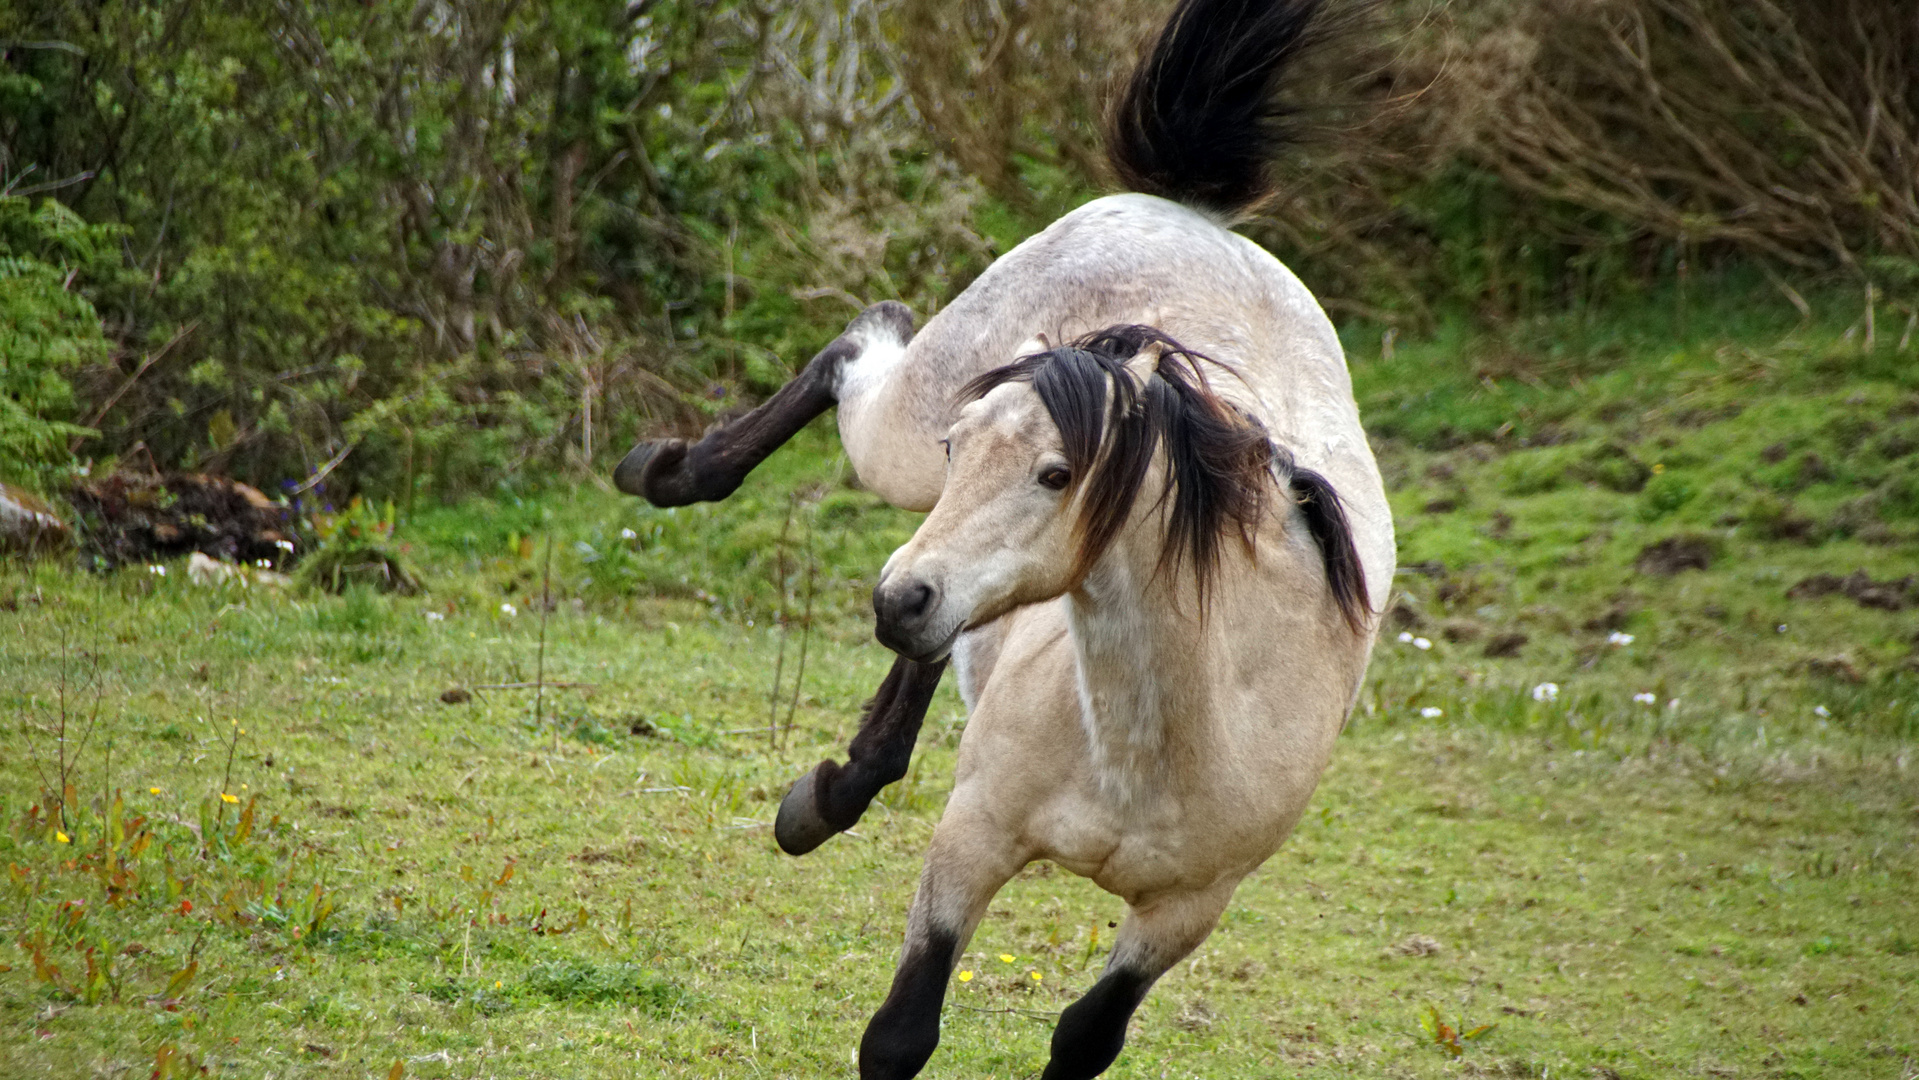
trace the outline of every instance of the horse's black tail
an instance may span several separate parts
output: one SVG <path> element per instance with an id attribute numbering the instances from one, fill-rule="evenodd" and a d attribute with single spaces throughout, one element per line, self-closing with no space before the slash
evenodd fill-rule
<path id="1" fill-rule="evenodd" d="M 1292 140 L 1299 109 L 1280 100 L 1278 83 L 1287 67 L 1320 36 L 1322 0 L 1181 0 L 1126 83 L 1109 115 L 1106 145 L 1111 166 L 1130 190 L 1160 196 L 1230 218 L 1248 211 L 1273 192 L 1267 167 Z"/>

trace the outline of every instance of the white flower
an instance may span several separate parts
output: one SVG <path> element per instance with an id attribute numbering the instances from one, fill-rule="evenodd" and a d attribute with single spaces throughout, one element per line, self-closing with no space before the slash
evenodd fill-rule
<path id="1" fill-rule="evenodd" d="M 1415 637 L 1412 642 L 1415 648 L 1423 651 L 1431 649 L 1433 643 L 1428 639 L 1424 637 Z"/>
<path id="2" fill-rule="evenodd" d="M 1560 689 L 1557 683 L 1550 682 L 1544 682 L 1532 688 L 1531 695 L 1536 702 L 1550 702 L 1556 700 Z"/>
<path id="3" fill-rule="evenodd" d="M 1830 711 L 1824 705 L 1819 705 L 1814 708 L 1813 712 L 1818 716 L 1822 718 L 1829 718 L 1831 715 Z"/>
<path id="4" fill-rule="evenodd" d="M 445 617 L 441 612 L 428 611 L 424 613 L 427 621 L 432 622 L 437 622 L 444 621 Z"/>
<path id="5" fill-rule="evenodd" d="M 272 565 L 271 560 L 262 558 L 255 561 L 256 568 L 270 569 Z"/>
<path id="6" fill-rule="evenodd" d="M 1445 714 L 1442 708 L 1429 706 L 1421 709 L 1420 714 L 1423 718 L 1430 719 L 1439 718 Z"/>
<path id="7" fill-rule="evenodd" d="M 1657 700 L 1656 695 L 1650 692 L 1642 692 L 1633 695 L 1633 700 L 1637 703 L 1649 705 L 1655 704 Z"/>
<path id="8" fill-rule="evenodd" d="M 274 541 L 274 545 L 280 549 L 289 552 L 293 552 L 295 545 L 290 541 L 282 539 Z"/>
<path id="9" fill-rule="evenodd" d="M 1397 640 L 1401 643 L 1411 644 L 1414 640 L 1414 636 L 1409 632 L 1401 632 L 1398 636 Z"/>
<path id="10" fill-rule="evenodd" d="M 1607 643 L 1615 647 L 1622 647 L 1627 646 L 1633 643 L 1635 639 L 1634 635 L 1618 631 L 1614 631 L 1608 636 Z"/>
<path id="11" fill-rule="evenodd" d="M 619 535 L 624 540 L 632 540 L 637 539 L 637 534 L 632 528 L 622 528 Z"/>
<path id="12" fill-rule="evenodd" d="M 510 603 L 502 603 L 500 606 L 500 612 L 504 615 L 510 617 L 517 616 L 518 612 L 514 605 Z"/>
<path id="13" fill-rule="evenodd" d="M 167 575 L 167 568 L 163 565 L 154 564 L 147 567 L 149 573 L 155 575 L 163 577 Z"/>

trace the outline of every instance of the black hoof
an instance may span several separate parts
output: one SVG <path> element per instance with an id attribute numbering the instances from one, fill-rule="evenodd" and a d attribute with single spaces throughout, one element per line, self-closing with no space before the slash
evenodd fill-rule
<path id="1" fill-rule="evenodd" d="M 789 855 L 801 856 L 815 849 L 841 830 L 826 821 L 819 811 L 816 796 L 816 782 L 819 765 L 795 782 L 780 804 L 774 825 L 774 836 L 780 848 Z"/>
<path id="2" fill-rule="evenodd" d="M 686 445 L 682 439 L 667 439 L 642 442 L 633 447 L 614 470 L 613 481 L 616 488 L 626 494 L 642 497 L 657 506 L 682 505 L 675 497 L 685 493 L 668 489 L 676 486 L 660 483 L 664 477 L 654 475 L 673 468 L 684 460 Z"/>

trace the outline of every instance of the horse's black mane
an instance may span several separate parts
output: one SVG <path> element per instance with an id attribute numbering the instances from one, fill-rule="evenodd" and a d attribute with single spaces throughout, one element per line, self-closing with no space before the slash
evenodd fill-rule
<path id="1" fill-rule="evenodd" d="M 1185 348 L 1159 329 L 1119 325 L 1060 347 L 1025 357 L 973 379 L 960 393 L 974 399 L 1007 382 L 1031 382 L 1061 435 L 1074 486 L 1083 488 L 1073 578 L 1080 581 L 1109 547 L 1131 513 L 1156 449 L 1164 448 L 1167 471 L 1158 504 L 1166 509 L 1166 534 L 1157 569 L 1169 573 L 1186 561 L 1193 568 L 1203 606 L 1218 564 L 1220 539 L 1231 530 L 1250 551 L 1273 478 L 1280 475 L 1303 511 L 1324 558 L 1330 589 L 1348 623 L 1359 631 L 1370 608 L 1365 581 L 1341 501 L 1325 476 L 1295 466 L 1290 454 L 1275 446 L 1261 423 L 1212 392 L 1200 363 L 1219 363 Z M 1160 350 L 1152 369 L 1142 378 L 1128 370 L 1128 362 L 1151 345 Z"/>

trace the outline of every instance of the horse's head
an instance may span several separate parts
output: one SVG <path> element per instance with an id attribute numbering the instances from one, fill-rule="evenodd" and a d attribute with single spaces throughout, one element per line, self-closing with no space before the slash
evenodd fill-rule
<path id="1" fill-rule="evenodd" d="M 1079 587 L 1133 518 L 1137 496 L 1157 468 L 1162 478 L 1152 507 L 1162 536 L 1153 573 L 1191 570 L 1202 603 L 1223 534 L 1235 533 L 1249 545 L 1274 479 L 1274 452 L 1263 426 L 1210 391 L 1198 357 L 1149 327 L 1118 327 L 1060 348 L 1031 355 L 974 380 L 946 440 L 949 464 L 941 498 L 912 539 L 889 559 L 874 594 L 878 638 L 899 654 L 919 661 L 942 658 L 960 633 L 1026 604 L 1052 599 Z"/>

